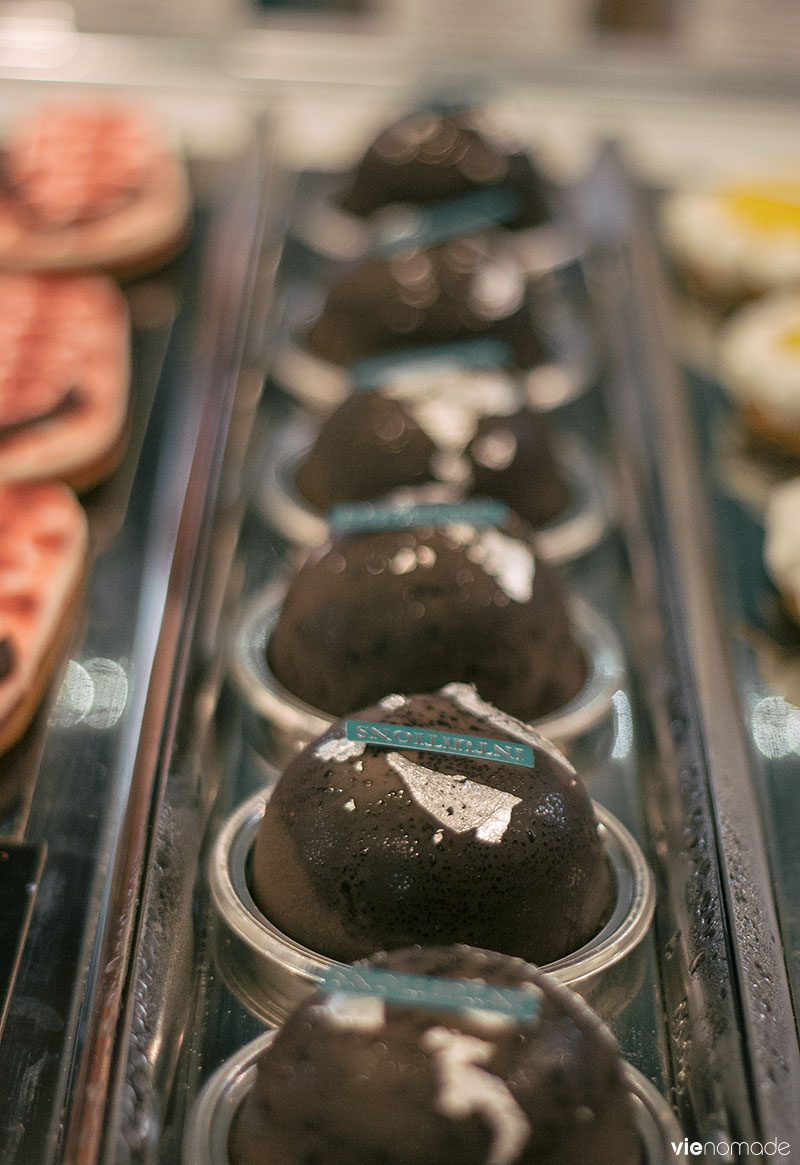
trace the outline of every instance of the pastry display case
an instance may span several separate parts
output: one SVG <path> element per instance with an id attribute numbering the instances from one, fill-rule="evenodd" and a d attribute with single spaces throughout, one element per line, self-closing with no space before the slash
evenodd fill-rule
<path id="1" fill-rule="evenodd" d="M 389 79 L 338 79 L 260 74 L 238 39 L 177 50 L 173 73 L 163 45 L 63 32 L 71 44 L 67 69 L 40 62 L 2 81 L 10 120 L 45 93 L 103 101 L 122 92 L 154 101 L 184 143 L 193 199 L 192 227 L 185 250 L 156 273 L 121 282 L 132 323 L 131 419 L 127 453 L 111 477 L 82 497 L 91 535 L 88 586 L 58 670 L 33 724 L 0 764 L 0 1159 L 16 1165 L 63 1162 L 226 1163 L 228 1127 L 253 1081 L 253 1063 L 294 1006 L 341 965 L 273 924 L 253 898 L 253 845 L 282 771 L 337 718 L 283 683 L 270 645 L 288 586 L 331 534 L 331 515 L 301 495 L 299 466 L 337 408 L 386 386 L 412 409 L 420 377 L 481 400 L 506 398 L 547 425 L 567 500 L 534 531 L 531 560 L 557 577 L 585 666 L 576 692 L 525 720 L 564 751 L 586 788 L 610 871 L 614 900 L 593 938 L 547 962 L 546 970 L 585 999 L 616 1035 L 638 1116 L 643 1161 L 668 1162 L 701 1153 L 724 1161 L 787 1159 L 800 1143 L 796 861 L 797 631 L 763 565 L 764 497 L 775 481 L 793 476 L 792 459 L 752 447 L 717 373 L 716 346 L 728 313 L 711 310 L 687 289 L 662 236 L 663 190 L 695 161 L 711 133 L 721 156 L 744 143 L 758 155 L 783 144 L 795 108 L 784 94 L 737 113 L 710 98 L 688 129 L 670 106 L 675 87 L 646 88 L 632 111 L 607 77 L 590 97 L 575 84 L 495 82 L 489 95 L 465 67 L 459 78 L 410 66 L 396 44 Z M 538 224 L 496 221 L 497 204 L 438 209 L 354 223 L 335 200 L 375 135 L 402 115 L 443 106 L 479 110 L 483 124 L 516 139 L 546 177 L 546 207 Z M 455 245 L 479 238 L 493 262 L 491 288 L 517 289 L 538 349 L 521 353 L 498 327 L 441 345 L 438 337 L 339 360 L 308 342 L 336 283 L 367 264 Z M 405 592 L 389 590 L 368 615 L 400 617 Z M 451 527 L 470 497 L 448 494 Z M 489 554 L 473 537 L 471 571 Z M 438 822 L 429 793 L 412 795 Z M 413 571 L 402 554 L 387 575 Z M 361 323 L 379 294 L 368 288 Z"/>

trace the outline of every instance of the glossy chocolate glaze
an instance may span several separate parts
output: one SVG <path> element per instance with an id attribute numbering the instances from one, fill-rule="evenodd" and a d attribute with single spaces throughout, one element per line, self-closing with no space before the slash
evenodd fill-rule
<path id="1" fill-rule="evenodd" d="M 518 150 L 509 151 L 482 131 L 475 116 L 468 111 L 445 113 L 425 112 L 408 116 L 385 129 L 371 145 L 356 168 L 352 181 L 340 199 L 341 208 L 360 217 L 367 217 L 384 207 L 396 203 L 423 205 L 445 201 L 473 191 L 495 186 L 502 186 L 514 191 L 519 200 L 519 209 L 510 222 L 511 226 L 532 226 L 547 220 L 550 214 L 550 192 L 546 181 L 534 166 L 529 155 Z"/>
<path id="2" fill-rule="evenodd" d="M 569 762 L 550 744 L 517 721 L 484 704 L 469 685 L 449 685 L 436 694 L 386 698 L 353 718 L 508 741 L 527 740 L 533 751 L 533 767 L 469 755 L 446 755 L 413 748 L 382 747 L 346 739 L 342 721 L 309 745 L 287 766 L 268 803 L 254 850 L 251 892 L 264 914 L 289 937 L 328 957 L 351 961 L 378 949 L 421 943 L 465 942 L 546 964 L 580 948 L 600 930 L 613 905 L 614 885 L 588 794 Z"/>
<path id="3" fill-rule="evenodd" d="M 456 374 L 446 379 L 422 375 L 412 387 L 401 382 L 380 391 L 352 394 L 325 420 L 314 442 L 297 469 L 295 484 L 302 497 L 321 513 L 337 502 L 377 499 L 397 489 L 435 484 L 445 486 L 451 498 L 485 496 L 500 499 L 535 528 L 554 520 L 569 502 L 569 490 L 553 451 L 551 425 L 545 416 L 523 406 L 512 383 L 493 374 L 468 377 Z"/>
<path id="4" fill-rule="evenodd" d="M 428 248 L 412 248 L 387 257 L 368 257 L 349 268 L 331 283 L 321 312 L 307 330 L 305 341 L 311 353 L 335 364 L 348 365 L 359 359 L 397 350 L 490 335 L 508 343 L 511 365 L 522 368 L 533 367 L 548 358 L 547 346 L 532 317 L 524 273 L 508 250 L 501 250 L 490 233 L 467 236 Z"/>
<path id="5" fill-rule="evenodd" d="M 532 528 L 510 513 L 503 529 L 474 527 L 454 521 L 450 526 L 344 534 L 313 550 L 290 582 L 267 648 L 267 660 L 278 682 L 303 701 L 331 715 L 342 715 L 376 701 L 388 691 L 412 692 L 431 691 L 453 680 L 474 683 L 483 698 L 526 721 L 545 716 L 562 707 L 580 691 L 588 671 L 584 651 L 575 638 L 559 575 L 531 551 Z"/>
<path id="6" fill-rule="evenodd" d="M 342 1010 L 333 997 L 317 994 L 304 1003 L 288 1019 L 258 1064 L 256 1081 L 235 1123 L 229 1147 L 232 1165 L 299 1165 L 313 1161 L 333 1165 L 424 1165 L 488 1165 L 639 1165 L 641 1154 L 633 1108 L 614 1039 L 609 1031 L 579 998 L 530 965 L 489 952 L 458 946 L 402 950 L 377 956 L 369 962 L 383 969 L 536 989 L 541 992 L 538 1015 L 532 1023 L 499 1022 L 484 1012 L 448 1012 L 387 1004 Z"/>

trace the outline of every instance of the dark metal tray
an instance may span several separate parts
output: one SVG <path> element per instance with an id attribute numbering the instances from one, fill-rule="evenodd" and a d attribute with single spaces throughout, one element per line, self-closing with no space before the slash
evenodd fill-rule
<path id="1" fill-rule="evenodd" d="M 670 1051 L 679 1112 L 694 1112 L 703 1141 L 743 1141 L 756 1147 L 741 1158 L 761 1161 L 763 1143 L 776 1138 L 791 1148 L 797 1141 L 800 1060 L 785 948 L 778 921 L 779 885 L 772 877 L 768 819 L 762 812 L 751 730 L 743 717 L 742 686 L 746 673 L 736 665 L 730 618 L 731 579 L 713 550 L 722 530 L 718 503 L 708 488 L 708 458 L 676 356 L 678 329 L 645 195 L 627 175 L 618 155 L 610 149 L 600 160 L 583 193 L 586 210 L 594 226 L 603 318 L 615 356 L 610 398 L 616 429 L 616 464 L 622 478 L 620 495 L 635 586 L 634 650 L 655 729 L 661 772 L 645 782 L 647 821 L 662 882 L 656 922 L 662 944 L 661 966 L 671 1042 Z"/>

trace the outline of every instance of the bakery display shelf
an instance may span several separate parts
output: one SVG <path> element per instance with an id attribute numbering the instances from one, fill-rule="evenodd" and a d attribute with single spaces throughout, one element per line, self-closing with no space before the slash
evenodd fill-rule
<path id="1" fill-rule="evenodd" d="M 786 613 L 763 564 L 764 529 L 762 509 L 753 504 L 748 477 L 757 473 L 761 488 L 796 474 L 800 466 L 762 451 L 745 453 L 742 463 L 733 465 L 726 438 L 741 439 L 729 402 L 719 385 L 691 368 L 686 375 L 692 389 L 698 439 L 704 454 L 704 482 L 714 520 L 714 545 L 716 568 L 722 580 L 728 645 L 734 671 L 737 695 L 750 747 L 756 794 L 763 825 L 794 1009 L 800 1000 L 800 873 L 797 824 L 800 767 L 796 731 L 800 694 L 797 683 L 800 636 Z"/>
<path id="2" fill-rule="evenodd" d="M 41 867 L 24 903 L 5 882 L 2 902 L 15 904 L 17 924 L 9 937 L 19 956 L 1 981 L 9 990 L 0 1007 L 0 1077 L 3 1083 L 0 1111 L 0 1159 L 10 1164 L 92 1159 L 96 1135 L 97 1098 L 104 1095 L 143 871 L 150 867 L 151 821 L 159 816 L 161 767 L 172 742 L 170 692 L 188 690 L 186 645 L 192 632 L 197 645 L 195 569 L 213 558 L 217 578 L 224 576 L 227 543 L 211 521 L 239 496 L 230 479 L 242 457 L 263 377 L 258 361 L 283 205 L 270 130 L 258 123 L 227 149 L 191 152 L 188 161 L 194 199 L 193 226 L 186 251 L 162 272 L 122 285 L 133 317 L 131 435 L 124 461 L 108 481 L 83 497 L 90 527 L 90 569 L 86 592 L 61 669 L 36 721 L 19 745 L 0 761 L 0 835 L 16 857 L 37 857 Z M 185 856 L 189 835 L 179 830 L 171 857 Z M 199 669 L 192 675 L 194 699 L 203 700 Z M 171 934 L 170 957 L 179 957 L 181 934 Z"/>
<path id="3" fill-rule="evenodd" d="M 619 419 L 616 462 L 622 476 L 621 509 L 632 556 L 639 624 L 636 642 L 662 754 L 672 769 L 648 790 L 645 801 L 649 827 L 660 858 L 661 891 L 655 921 L 664 941 L 662 967 L 677 1098 L 705 1112 L 707 1121 L 723 1121 L 723 1140 L 732 1131 L 746 1140 L 798 1142 L 796 1098 L 800 1085 L 800 1057 L 792 996 L 794 972 L 786 890 L 791 868 L 776 862 L 775 816 L 764 813 L 763 765 L 757 764 L 752 717 L 752 673 L 744 668 L 732 632 L 731 610 L 745 593 L 733 585 L 731 569 L 743 561 L 750 572 L 756 564 L 743 537 L 734 551 L 713 478 L 707 417 L 698 429 L 698 414 L 675 355 L 678 332 L 647 196 L 626 171 L 617 153 L 609 148 L 586 183 L 584 207 L 595 233 L 598 281 L 606 289 L 601 301 L 618 375 L 611 380 L 611 403 Z M 702 1045 L 707 1063 L 695 1060 Z"/>
<path id="4" fill-rule="evenodd" d="M 797 780 L 800 773 L 796 729 L 800 699 L 798 683 L 798 627 L 765 564 L 767 516 L 775 491 L 783 489 L 800 474 L 798 456 L 758 438 L 746 423 L 733 395 L 725 386 L 719 346 L 725 327 L 733 325 L 737 310 L 721 310 L 698 300 L 677 273 L 669 286 L 668 308 L 671 312 L 702 471 L 702 485 L 712 517 L 711 550 L 724 601 L 723 616 L 726 644 L 739 708 L 750 753 L 755 795 L 761 820 L 773 886 L 779 930 L 795 1013 L 800 999 L 800 912 L 800 867 L 795 824 L 800 806 Z M 763 298 L 766 304 L 774 297 L 768 291 Z"/>
<path id="5" fill-rule="evenodd" d="M 797 683 L 800 634 L 765 564 L 766 514 L 774 491 L 800 475 L 798 457 L 754 436 L 719 373 L 718 345 L 723 326 L 732 320 L 732 313 L 710 308 L 689 294 L 678 274 L 667 287 L 665 310 L 669 312 L 681 364 L 701 474 L 700 481 L 710 516 L 709 552 L 722 596 L 721 616 L 725 647 L 750 763 L 755 803 L 763 835 L 775 904 L 777 945 L 782 948 L 789 991 L 795 1014 L 800 1000 L 800 873 L 796 823 L 800 806 L 800 758 L 796 731 L 800 693 Z"/>
<path id="6" fill-rule="evenodd" d="M 613 626 L 624 647 L 626 668 L 613 698 L 608 727 L 581 756 L 581 771 L 595 801 L 633 833 L 653 871 L 657 890 L 654 921 L 642 942 L 636 980 L 613 998 L 606 1013 L 627 1060 L 669 1100 L 685 1135 L 713 1143 L 797 1135 L 791 1099 L 798 1091 L 798 1047 L 751 764 L 718 614 L 702 493 L 691 493 L 700 469 L 670 350 L 660 333 L 662 275 L 639 190 L 611 150 L 572 193 L 591 245 L 584 264 L 591 313 L 604 339 L 604 373 L 590 391 L 553 413 L 556 423 L 579 434 L 608 465 L 618 501 L 618 529 L 569 567 L 569 584 Z M 235 477 L 235 505 L 222 513 L 216 535 L 234 558 L 227 584 L 211 555 L 197 583 L 197 607 L 184 644 L 184 666 L 170 692 L 170 730 L 162 747 L 159 791 L 129 974 L 109 1015 L 117 1029 L 101 1060 L 103 1089 L 71 1114 L 71 1143 L 80 1144 L 83 1129 L 94 1130 L 92 1159 L 175 1163 L 183 1151 L 185 1130 L 203 1086 L 218 1068 L 270 1025 L 218 948 L 221 930 L 209 884 L 209 862 L 227 823 L 275 779 L 246 700 L 221 678 L 241 615 L 267 585 L 281 577 L 296 550 L 271 526 L 258 499 L 282 423 L 295 417 L 297 406 L 268 376 L 243 474 Z M 285 335 L 283 289 L 322 276 L 325 266 L 290 236 L 283 248 L 262 353 L 269 369 Z M 186 682 L 199 660 L 213 663 L 204 685 Z"/>

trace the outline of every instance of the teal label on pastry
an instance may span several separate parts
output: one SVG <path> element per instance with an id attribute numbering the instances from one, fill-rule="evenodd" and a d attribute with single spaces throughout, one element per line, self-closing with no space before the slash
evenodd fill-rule
<path id="1" fill-rule="evenodd" d="M 351 380 L 355 391 L 369 391 L 410 373 L 416 375 L 427 372 L 437 372 L 451 370 L 493 370 L 507 368 L 513 363 L 513 354 L 509 344 L 496 336 L 480 336 L 436 344 L 405 348 L 355 361 L 351 368 Z"/>
<path id="2" fill-rule="evenodd" d="M 508 187 L 489 186 L 440 202 L 424 206 L 400 205 L 381 213 L 375 224 L 373 236 L 373 252 L 380 256 L 392 255 L 407 249 L 433 246 L 509 222 L 519 214 L 522 204 L 520 193 Z"/>
<path id="3" fill-rule="evenodd" d="M 490 984 L 480 980 L 440 977 L 393 971 L 381 968 L 346 966 L 334 966 L 324 972 L 318 989 L 327 994 L 339 993 L 372 997 L 394 1005 L 460 1012 L 477 1010 L 498 1013 L 520 1023 L 530 1023 L 536 1019 L 541 1005 L 542 991 L 533 984 L 516 987 Z"/>
<path id="4" fill-rule="evenodd" d="M 508 506 L 503 502 L 493 499 L 478 498 L 456 503 L 427 503 L 405 504 L 386 502 L 339 503 L 331 507 L 326 517 L 333 533 L 356 533 L 380 530 L 401 530 L 422 527 L 434 527 L 439 528 L 455 524 L 464 524 L 475 527 L 496 526 L 501 524 L 508 518 Z"/>
<path id="5" fill-rule="evenodd" d="M 394 749 L 425 751 L 519 765 L 530 768 L 534 768 L 534 754 L 531 746 L 519 741 L 497 739 L 451 732 L 428 727 L 419 727 L 380 722 L 346 719 L 345 732 L 347 740 Z"/>

